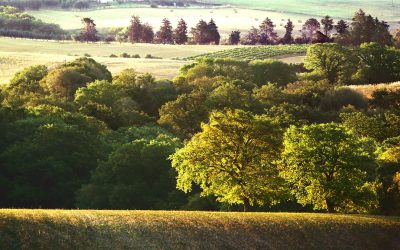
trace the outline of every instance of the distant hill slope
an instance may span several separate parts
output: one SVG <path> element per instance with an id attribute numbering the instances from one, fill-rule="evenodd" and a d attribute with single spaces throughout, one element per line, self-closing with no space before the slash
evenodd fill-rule
<path id="1" fill-rule="evenodd" d="M 400 21 L 400 17 L 398 14 L 400 11 L 400 0 L 393 0 L 393 6 L 392 4 L 392 0 L 381 0 L 377 1 L 371 0 L 327 0 L 323 1 L 317 0 L 270 0 L 253 0 L 249 1 L 243 0 L 204 0 L 202 1 L 220 4 L 229 4 L 240 7 L 254 8 L 274 11 L 278 12 L 295 13 L 313 16 L 329 15 L 335 17 L 347 18 L 352 16 L 356 10 L 361 8 L 371 14 L 387 21 Z"/>
<path id="2" fill-rule="evenodd" d="M 0 210 L 0 249 L 400 249 L 400 218 L 347 215 L 279 213 L 227 213 L 193 212 L 124 211 L 44 210 Z"/>

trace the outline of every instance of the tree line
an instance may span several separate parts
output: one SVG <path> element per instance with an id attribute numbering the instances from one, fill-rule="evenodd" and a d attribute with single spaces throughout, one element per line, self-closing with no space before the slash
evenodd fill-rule
<path id="1" fill-rule="evenodd" d="M 69 33 L 61 29 L 59 25 L 45 23 L 40 20 L 36 20 L 34 17 L 23 12 L 16 8 L 8 6 L 0 6 L 0 36 L 37 39 L 58 40 L 65 40 L 70 38 Z"/>
<path id="2" fill-rule="evenodd" d="M 314 18 L 308 19 L 302 26 L 300 32 L 300 36 L 294 37 L 295 26 L 293 22 L 289 19 L 284 27 L 285 29 L 284 35 L 280 37 L 275 29 L 277 27 L 269 17 L 265 19 L 258 28 L 253 27 L 244 35 L 238 30 L 232 31 L 229 36 L 223 43 L 233 45 L 241 44 L 246 45 L 266 45 L 289 44 L 321 43 L 334 42 L 350 46 L 358 46 L 363 43 L 370 42 L 375 42 L 384 45 L 397 45 L 400 41 L 400 30 L 393 35 L 389 31 L 389 25 L 385 22 L 366 14 L 363 10 L 359 10 L 355 14 L 350 23 L 340 19 L 336 24 L 330 16 L 323 17 L 320 21 Z M 186 22 L 182 18 L 174 30 L 169 19 L 164 18 L 158 31 L 156 33 L 152 26 L 147 23 L 143 24 L 138 16 L 133 16 L 130 22 L 130 26 L 126 28 L 111 29 L 105 40 L 123 42 L 128 41 L 132 43 L 190 44 L 221 44 L 221 37 L 216 24 L 212 18 L 209 22 L 201 20 L 193 27 L 189 30 Z M 84 23 L 83 33 L 87 32 L 86 29 L 87 24 Z M 94 38 L 86 41 L 97 41 L 98 39 Z M 91 36 L 95 35 L 97 31 L 93 30 Z"/>
<path id="3" fill-rule="evenodd" d="M 181 68 L 180 74 L 172 80 L 158 80 L 149 74 L 138 74 L 134 69 L 127 69 L 113 76 L 105 66 L 89 58 L 80 58 L 50 69 L 43 65 L 31 66 L 16 74 L 11 81 L 0 89 L 0 207 L 51 208 L 145 209 L 292 211 L 322 211 L 352 213 L 400 214 L 400 112 L 400 91 L 388 88 L 376 89 L 369 99 L 350 88 L 344 87 L 348 67 L 352 68 L 353 74 L 361 76 L 365 84 L 383 79 L 389 71 L 394 73 L 389 80 L 399 80 L 400 54 L 396 50 L 373 43 L 363 45 L 349 58 L 344 48 L 334 44 L 315 44 L 308 50 L 304 68 L 271 60 L 241 61 L 229 59 L 200 59 Z M 355 61 L 353 66 L 345 66 L 348 61 Z"/>

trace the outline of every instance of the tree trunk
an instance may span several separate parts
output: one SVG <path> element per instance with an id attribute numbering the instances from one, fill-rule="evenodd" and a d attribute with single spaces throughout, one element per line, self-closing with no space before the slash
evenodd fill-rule
<path id="1" fill-rule="evenodd" d="M 335 206 L 333 202 L 327 199 L 326 200 L 326 204 L 328 212 L 329 213 L 335 213 Z"/>
<path id="2" fill-rule="evenodd" d="M 249 200 L 248 198 L 244 198 L 243 203 L 244 201 L 243 206 L 243 212 L 249 212 L 251 207 L 250 204 Z"/>

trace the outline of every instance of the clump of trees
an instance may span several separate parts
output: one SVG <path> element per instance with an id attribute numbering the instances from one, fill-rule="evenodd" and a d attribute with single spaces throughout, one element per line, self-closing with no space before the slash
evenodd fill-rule
<path id="1" fill-rule="evenodd" d="M 27 14 L 16 8 L 8 6 L 0 6 L 0 36 L 37 39 L 42 39 L 63 40 L 68 39 L 68 33 L 61 29 L 59 25 L 45 23 L 40 20 L 36 20 L 33 16 Z"/>
<path id="2" fill-rule="evenodd" d="M 309 74 L 305 74 L 303 78 L 313 78 L 318 77 L 327 79 L 331 83 L 351 83 L 358 84 L 381 83 L 393 82 L 400 80 L 400 74 L 398 73 L 400 69 L 400 52 L 392 47 L 382 46 L 376 43 L 367 43 L 363 44 L 355 51 L 340 45 L 331 43 L 333 44 L 319 44 L 311 46 L 308 51 L 304 66 L 308 69 L 313 71 Z"/>
<path id="3" fill-rule="evenodd" d="M 319 211 L 353 213 L 374 213 L 396 215 L 400 214 L 399 161 L 400 124 L 399 101 L 400 91 L 385 89 L 376 90 L 369 99 L 352 89 L 342 86 L 347 80 L 368 79 L 398 65 L 396 50 L 374 43 L 362 45 L 359 49 L 351 50 L 330 43 L 312 45 L 306 58 L 306 69 L 271 60 L 248 61 L 203 58 L 182 67 L 179 75 L 172 80 L 158 80 L 149 74 L 139 74 L 130 68 L 112 76 L 105 66 L 89 58 L 81 58 L 50 69 L 42 65 L 30 67 L 16 74 L 10 83 L 0 87 L 0 207 L 135 209 L 197 209 L 263 211 Z M 350 64 L 344 68 L 343 61 Z"/>

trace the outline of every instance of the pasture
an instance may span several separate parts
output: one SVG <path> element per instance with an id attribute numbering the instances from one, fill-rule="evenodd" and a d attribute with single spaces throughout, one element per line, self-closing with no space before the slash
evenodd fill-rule
<path id="1" fill-rule="evenodd" d="M 240 213 L 164 211 L 116 211 L 60 210 L 24 210 L 2 209 L 0 213 L 0 249 L 7 249 L 322 249 L 398 249 L 400 245 L 400 219 L 395 217 L 384 217 L 356 215 L 285 213 Z"/>
<path id="2" fill-rule="evenodd" d="M 51 67 L 64 62 L 69 61 L 87 54 L 91 56 L 97 61 L 106 65 L 112 73 L 117 73 L 122 70 L 128 68 L 134 68 L 141 73 L 149 72 L 160 78 L 172 78 L 178 74 L 179 68 L 188 62 L 181 60 L 175 60 L 172 58 L 193 56 L 212 51 L 224 50 L 233 46 L 229 46 L 165 45 L 117 43 L 108 44 L 100 43 L 78 43 L 70 41 L 57 42 L 53 41 L 49 41 L 6 38 L 0 37 L 0 83 L 5 83 L 17 72 L 28 66 L 38 64 L 44 64 Z M 111 53 L 118 56 L 123 53 L 127 53 L 131 55 L 138 54 L 142 57 L 140 59 L 128 58 L 110 58 Z M 148 54 L 163 58 L 161 59 L 143 59 Z"/>
<path id="3" fill-rule="evenodd" d="M 151 73 L 157 77 L 171 79 L 177 75 L 181 66 L 189 62 L 182 58 L 191 58 L 209 53 L 215 53 L 221 51 L 230 51 L 230 49 L 239 48 L 248 49 L 243 46 L 187 45 L 171 45 L 149 44 L 111 43 L 112 44 L 98 43 L 78 43 L 70 41 L 61 41 L 63 42 L 21 39 L 6 38 L 0 37 L 0 83 L 5 83 L 17 72 L 28 66 L 38 64 L 43 64 L 51 67 L 83 56 L 87 54 L 97 61 L 106 65 L 111 72 L 115 74 L 126 68 L 134 68 L 140 73 Z M 297 62 L 301 61 L 303 57 L 298 57 L 298 55 L 289 49 L 284 53 L 281 51 L 278 55 L 284 55 L 283 61 L 290 62 Z M 111 58 L 110 55 L 113 54 L 118 56 L 125 52 L 130 55 L 139 54 L 141 58 L 120 58 L 122 57 Z M 266 49 L 270 52 L 270 57 L 263 57 L 262 59 L 274 57 L 276 54 L 272 52 L 275 49 L 280 51 L 280 45 Z M 143 58 L 149 54 L 163 59 L 147 59 Z"/>

